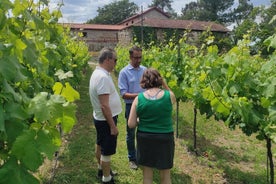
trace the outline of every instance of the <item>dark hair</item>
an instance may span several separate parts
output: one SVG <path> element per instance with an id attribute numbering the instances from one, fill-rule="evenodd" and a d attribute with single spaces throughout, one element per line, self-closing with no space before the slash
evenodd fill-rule
<path id="1" fill-rule="evenodd" d="M 135 51 L 141 51 L 143 50 L 139 47 L 135 45 L 133 47 L 129 49 L 129 53 L 131 57 L 133 53 Z"/>
<path id="2" fill-rule="evenodd" d="M 140 84 L 143 89 L 147 89 L 151 88 L 158 87 L 162 86 L 162 82 L 163 80 L 160 74 L 157 70 L 152 68 L 149 68 L 145 70 L 143 74 L 142 78 L 140 82 Z"/>
<path id="3" fill-rule="evenodd" d="M 113 58 L 115 54 L 115 50 L 111 48 L 105 48 L 107 47 L 103 48 L 100 52 L 98 59 L 99 63 L 104 63 L 102 62 L 106 59 L 111 59 Z"/>

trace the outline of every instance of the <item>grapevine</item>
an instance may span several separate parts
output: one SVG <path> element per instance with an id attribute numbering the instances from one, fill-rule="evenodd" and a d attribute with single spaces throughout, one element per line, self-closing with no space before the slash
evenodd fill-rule
<path id="1" fill-rule="evenodd" d="M 191 101 L 201 114 L 205 114 L 207 118 L 214 117 L 217 121 L 222 121 L 232 129 L 239 128 L 248 136 L 254 134 L 258 140 L 266 140 L 268 156 L 270 164 L 270 182 L 274 184 L 274 167 L 271 149 L 271 142 L 276 143 L 276 92 L 276 54 L 275 52 L 267 59 L 262 58 L 259 54 L 253 55 L 250 54 L 250 35 L 244 35 L 244 39 L 239 41 L 237 45 L 227 52 L 223 54 L 219 53 L 218 47 L 212 42 L 213 36 L 207 38 L 206 43 L 203 43 L 201 47 L 196 47 L 187 43 L 184 35 L 177 45 L 170 43 L 162 47 L 152 46 L 143 52 L 143 64 L 148 67 L 153 67 L 159 70 L 162 75 L 167 81 L 169 86 L 175 93 L 178 99 Z M 268 47 L 276 48 L 276 36 L 274 35 L 266 40 Z"/>
<path id="2" fill-rule="evenodd" d="M 60 10 L 49 11 L 48 1 L 38 1 L 16 0 L 12 1 L 6 0 L 2 0 L 0 4 L 0 95 L 0 99 L 1 103 L 0 108 L 0 183 L 18 184 L 23 183 L 33 184 L 41 181 L 35 174 L 46 158 L 52 159 L 61 144 L 61 136 L 57 127 L 61 125 L 63 133 L 69 133 L 76 122 L 75 114 L 76 106 L 74 102 L 80 98 L 78 93 L 75 88 L 82 78 L 82 71 L 87 66 L 87 62 L 89 58 L 87 46 L 70 35 L 69 30 L 58 24 L 58 20 L 61 16 Z"/>

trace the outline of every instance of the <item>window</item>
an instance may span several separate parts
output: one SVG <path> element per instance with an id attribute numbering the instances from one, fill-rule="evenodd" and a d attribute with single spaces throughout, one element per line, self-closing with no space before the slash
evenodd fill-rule
<path id="1" fill-rule="evenodd" d="M 82 34 L 83 36 L 81 37 L 87 37 L 87 32 L 82 32 Z"/>

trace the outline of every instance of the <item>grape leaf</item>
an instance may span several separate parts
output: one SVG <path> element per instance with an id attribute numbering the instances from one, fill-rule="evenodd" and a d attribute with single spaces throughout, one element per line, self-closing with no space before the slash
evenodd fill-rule
<path id="1" fill-rule="evenodd" d="M 25 130 L 24 133 L 17 137 L 17 138 L 13 145 L 12 150 L 11 150 L 13 155 L 15 155 L 17 159 L 21 161 L 26 167 L 32 171 L 36 171 L 41 164 L 43 163 L 44 159 L 38 149 L 36 139 L 37 135 L 36 131 L 32 130 Z"/>
<path id="2" fill-rule="evenodd" d="M 39 182 L 37 178 L 36 178 L 23 167 L 22 165 L 18 164 L 17 160 L 13 157 L 12 157 L 1 167 L 0 172 L 0 183 L 3 184 L 39 184 Z"/>

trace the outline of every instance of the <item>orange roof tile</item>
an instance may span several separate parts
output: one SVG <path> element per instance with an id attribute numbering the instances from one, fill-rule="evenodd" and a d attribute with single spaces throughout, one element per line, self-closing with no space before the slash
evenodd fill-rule
<path id="1" fill-rule="evenodd" d="M 121 25 L 114 25 L 98 24 L 87 24 L 71 23 L 63 23 L 64 26 L 67 26 L 71 28 L 72 29 L 90 30 L 92 29 L 93 30 L 111 30 L 116 31 L 121 30 L 127 26 Z"/>
<path id="2" fill-rule="evenodd" d="M 148 27 L 165 28 L 169 28 L 193 30 L 201 31 L 206 30 L 210 27 L 211 31 L 220 32 L 227 32 L 231 31 L 229 30 L 225 27 L 222 25 L 217 23 L 204 21 L 186 20 L 181 20 L 163 19 L 149 18 L 145 18 L 143 21 L 143 26 Z M 136 26 L 140 26 L 141 24 L 141 22 L 135 24 Z"/>

